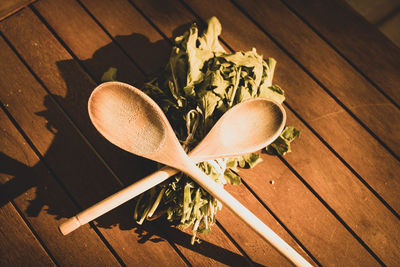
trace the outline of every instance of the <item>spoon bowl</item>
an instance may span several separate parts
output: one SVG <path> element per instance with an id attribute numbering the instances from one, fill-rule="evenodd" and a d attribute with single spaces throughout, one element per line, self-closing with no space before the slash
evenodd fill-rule
<path id="1" fill-rule="evenodd" d="M 118 82 L 108 82 L 100 85 L 93 91 L 88 104 L 89 115 L 94 125 L 100 133 L 115 145 L 125 150 L 140 156 L 157 151 L 162 145 L 165 139 L 167 130 L 167 124 L 165 116 L 162 117 L 158 106 L 154 106 L 147 95 L 132 86 Z M 155 108 L 158 112 L 153 112 Z"/>
<path id="2" fill-rule="evenodd" d="M 282 106 L 274 101 L 263 98 L 254 98 L 238 104 L 226 112 L 217 122 L 206 136 L 190 153 L 191 159 L 197 162 L 212 159 L 237 156 L 254 152 L 263 148 L 272 143 L 280 134 L 285 126 L 286 118 L 286 113 Z"/>

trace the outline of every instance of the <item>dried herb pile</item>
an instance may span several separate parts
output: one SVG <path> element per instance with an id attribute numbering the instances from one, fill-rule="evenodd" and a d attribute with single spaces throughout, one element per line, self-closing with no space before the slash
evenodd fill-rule
<path id="1" fill-rule="evenodd" d="M 272 83 L 276 62 L 273 58 L 263 59 L 253 47 L 252 51 L 231 53 L 226 52 L 220 44 L 218 38 L 221 32 L 221 25 L 216 17 L 212 17 L 208 22 L 207 28 L 200 34 L 198 28 L 194 23 L 189 30 L 175 39 L 169 61 L 163 70 L 151 77 L 142 90 L 158 103 L 165 113 L 185 150 L 189 151 L 198 144 L 222 115 L 226 111 L 233 106 L 248 99 L 258 97 L 266 97 L 281 103 L 285 100 L 284 92 L 279 86 Z M 209 232 L 211 227 L 215 222 L 217 211 L 221 208 L 221 204 L 191 179 L 182 173 L 178 173 L 167 181 L 138 196 L 133 216 L 139 224 L 152 217 L 156 213 L 166 213 L 168 220 L 178 223 L 181 228 L 192 227 L 193 233 L 192 244 L 196 241 L 196 232 L 202 233 Z M 223 185 L 227 183 L 237 185 L 241 183 L 240 178 L 235 172 L 238 168 L 253 167 L 262 160 L 256 152 L 239 157 L 211 160 L 197 164 L 211 179 Z M 283 155 L 290 151 L 290 143 L 299 135 L 299 131 L 293 127 L 286 127 L 279 138 L 265 150 L 269 153 Z M 112 80 L 116 70 L 111 69 L 103 75 L 103 80 Z"/>

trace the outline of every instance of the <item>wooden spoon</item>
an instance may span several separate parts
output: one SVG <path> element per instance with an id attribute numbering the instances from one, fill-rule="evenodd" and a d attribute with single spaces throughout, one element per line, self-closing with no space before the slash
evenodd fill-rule
<path id="1" fill-rule="evenodd" d="M 219 185 L 213 181 L 197 167 L 184 151 L 174 133 L 166 117 L 158 105 L 149 97 L 139 90 L 129 85 L 117 82 L 109 82 L 98 86 L 93 92 L 89 100 L 89 114 L 94 125 L 109 141 L 123 149 L 135 154 L 161 163 L 182 171 L 190 176 L 201 186 L 226 206 L 263 238 L 270 243 L 287 258 L 297 265 L 310 265 L 300 255 Z M 263 101 L 249 100 L 252 104 L 233 108 L 231 112 L 227 112 L 217 123 L 207 136 L 207 142 L 201 142 L 193 151 L 194 157 L 198 160 L 203 160 L 217 155 L 223 157 L 236 155 L 251 152 L 260 148 L 252 147 L 248 142 L 244 142 L 243 136 L 246 136 L 245 140 L 259 140 L 267 135 L 273 138 L 277 137 L 282 129 L 285 119 L 285 113 L 281 106 L 271 101 Z M 75 223 L 80 225 L 78 219 L 74 217 Z"/>
<path id="2" fill-rule="evenodd" d="M 257 98 L 238 104 L 226 112 L 215 125 L 210 132 L 189 154 L 191 159 L 196 163 L 207 160 L 219 158 L 236 156 L 257 151 L 265 147 L 274 141 L 282 131 L 285 124 L 285 111 L 279 104 L 263 98 Z M 150 175 L 110 196 L 81 212 L 75 216 L 62 223 L 59 228 L 65 236 L 79 227 L 93 220 L 164 181 L 179 172 L 179 170 L 166 166 Z M 253 112 L 252 117 L 255 120 L 250 120 L 246 116 L 250 111 Z M 118 83 L 108 83 L 98 87 L 111 86 Z M 246 132 L 252 132 L 251 140 Z M 257 126 L 258 123 L 262 123 L 263 128 Z M 91 100 L 89 107 L 94 103 Z M 233 137 L 232 132 L 237 133 Z M 89 115 L 94 118 L 95 116 Z"/>

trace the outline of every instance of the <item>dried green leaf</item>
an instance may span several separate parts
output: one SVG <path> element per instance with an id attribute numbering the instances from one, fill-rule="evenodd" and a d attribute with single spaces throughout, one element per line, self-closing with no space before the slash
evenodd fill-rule
<path id="1" fill-rule="evenodd" d="M 117 73 L 117 68 L 111 67 L 102 75 L 101 80 L 102 82 L 115 81 L 116 81 Z"/>
<path id="2" fill-rule="evenodd" d="M 228 169 L 226 169 L 224 173 L 225 177 L 225 178 L 229 184 L 236 185 L 242 184 L 241 183 L 241 179 L 237 174 L 233 172 Z"/>
<path id="3" fill-rule="evenodd" d="M 286 154 L 287 153 L 291 152 L 291 142 L 293 142 L 300 135 L 300 131 L 294 127 L 292 126 L 287 126 L 283 131 L 279 137 L 270 145 L 267 147 L 265 151 L 270 154 L 278 154 L 282 156 Z"/>

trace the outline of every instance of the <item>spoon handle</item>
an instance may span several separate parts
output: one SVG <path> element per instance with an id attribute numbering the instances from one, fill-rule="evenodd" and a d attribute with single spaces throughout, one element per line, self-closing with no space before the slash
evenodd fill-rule
<path id="1" fill-rule="evenodd" d="M 221 203 L 227 207 L 244 222 L 265 240 L 271 244 L 274 248 L 290 261 L 297 266 L 311 266 L 300 254 L 291 247 L 251 212 L 230 194 L 220 185 L 215 182 L 203 172 L 187 157 L 187 159 L 183 165 L 181 170 L 191 177 L 202 187 L 221 202 Z"/>
<path id="2" fill-rule="evenodd" d="M 99 202 L 74 216 L 70 218 L 59 226 L 59 230 L 63 235 L 67 235 L 81 226 L 97 218 L 133 198 L 159 184 L 175 174 L 178 173 L 178 170 L 166 166 L 148 176 L 112 195 Z"/>

